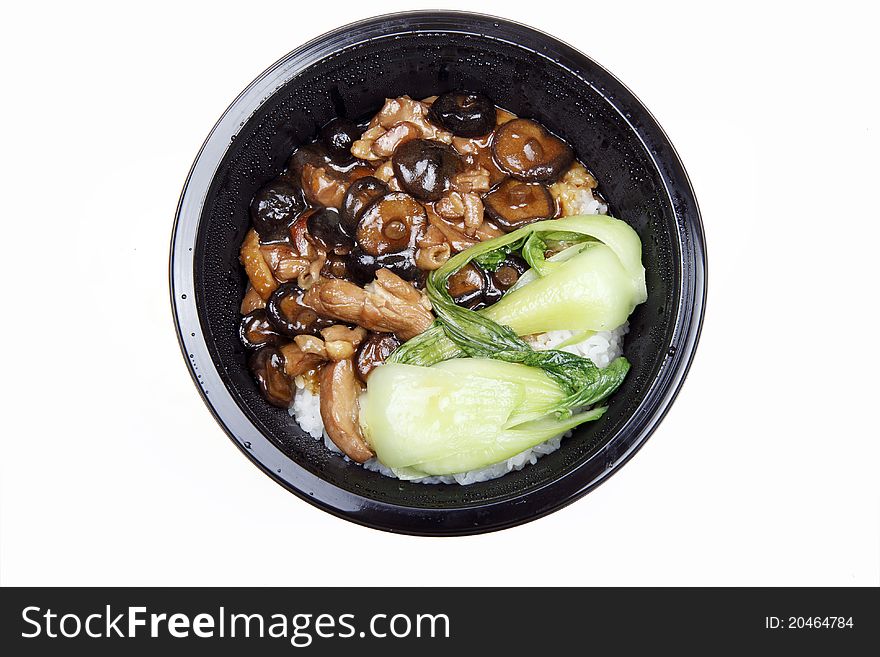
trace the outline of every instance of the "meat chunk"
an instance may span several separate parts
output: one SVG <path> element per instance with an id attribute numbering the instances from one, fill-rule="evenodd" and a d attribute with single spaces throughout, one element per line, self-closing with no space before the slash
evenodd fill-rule
<path id="1" fill-rule="evenodd" d="M 363 463 L 374 455 L 361 433 L 359 425 L 359 406 L 358 399 L 362 389 L 355 375 L 354 367 L 351 358 L 329 363 L 322 368 L 320 376 L 320 413 L 326 431 L 331 440 L 351 459 L 359 463 Z"/>
<path id="2" fill-rule="evenodd" d="M 274 278 L 272 270 L 266 261 L 260 247 L 259 237 L 255 230 L 251 229 L 246 236 L 240 250 L 240 258 L 251 284 L 263 301 L 267 301 L 278 285 L 278 281 Z"/>
<path id="3" fill-rule="evenodd" d="M 305 352 L 295 343 L 289 343 L 281 347 L 280 351 L 284 359 L 284 369 L 287 375 L 291 378 L 301 375 L 320 366 L 326 359 L 321 354 Z"/>
<path id="4" fill-rule="evenodd" d="M 415 138 L 430 139 L 448 144 L 452 142 L 452 133 L 437 126 L 428 120 L 429 105 L 406 96 L 387 99 L 381 110 L 374 116 L 365 132 L 352 146 L 351 152 L 355 157 L 370 161 L 382 160 L 390 156 L 399 145 Z"/>
<path id="5" fill-rule="evenodd" d="M 427 298 L 412 285 L 386 269 L 376 271 L 376 280 L 365 289 L 342 279 L 323 279 L 306 292 L 303 301 L 320 315 L 348 323 L 356 324 L 368 330 L 394 333 L 402 339 L 406 340 L 425 331 L 434 321 Z"/>

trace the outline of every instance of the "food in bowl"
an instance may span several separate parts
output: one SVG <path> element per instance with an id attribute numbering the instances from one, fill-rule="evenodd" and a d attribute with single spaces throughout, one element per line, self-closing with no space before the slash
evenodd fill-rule
<path id="1" fill-rule="evenodd" d="M 338 117 L 323 127 L 316 141 L 295 149 L 284 172 L 258 191 L 251 204 L 252 227 L 241 245 L 240 258 L 250 281 L 241 305 L 240 340 L 252 352 L 248 364 L 267 403 L 287 409 L 304 431 L 344 457 L 383 474 L 423 483 L 472 483 L 502 476 L 554 451 L 574 427 L 603 416 L 602 402 L 622 384 L 630 365 L 621 353 L 628 315 L 647 298 L 639 237 L 624 221 L 609 216 L 596 180 L 567 143 L 534 120 L 517 117 L 476 92 L 456 91 L 418 101 L 406 96 L 391 99 L 364 125 Z"/>

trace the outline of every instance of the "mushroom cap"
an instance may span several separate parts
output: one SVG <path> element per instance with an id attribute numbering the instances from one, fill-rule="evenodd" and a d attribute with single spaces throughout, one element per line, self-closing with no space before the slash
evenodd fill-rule
<path id="1" fill-rule="evenodd" d="M 365 253 L 375 256 L 414 250 L 418 239 L 422 237 L 427 227 L 427 214 L 424 206 L 411 195 L 400 191 L 387 194 L 367 208 L 360 220 L 356 232 L 357 241 Z"/>
<path id="2" fill-rule="evenodd" d="M 359 347 L 354 360 L 355 371 L 361 381 L 366 382 L 369 375 L 375 367 L 384 362 L 388 357 L 401 343 L 393 333 L 371 332 Z"/>
<path id="3" fill-rule="evenodd" d="M 307 229 L 312 238 L 328 250 L 341 249 L 348 251 L 354 246 L 354 239 L 342 228 L 340 215 L 338 211 L 332 208 L 322 208 L 309 215 L 307 222 Z"/>
<path id="4" fill-rule="evenodd" d="M 366 176 L 357 180 L 350 185 L 344 197 L 341 209 L 341 218 L 344 229 L 351 234 L 355 232 L 358 223 L 364 212 L 374 203 L 390 191 L 388 185 L 383 181 L 373 176 Z"/>
<path id="5" fill-rule="evenodd" d="M 264 185 L 255 195 L 250 206 L 250 215 L 253 226 L 263 243 L 281 241 L 287 239 L 289 228 L 306 206 L 303 197 L 302 191 L 296 183 L 288 179 L 282 178 L 277 178 Z"/>
<path id="6" fill-rule="evenodd" d="M 397 148 L 392 158 L 392 163 L 396 177 L 402 189 L 421 201 L 435 201 L 440 199 L 449 186 L 451 179 L 461 168 L 460 157 L 452 147 L 441 142 L 424 139 L 415 139 L 404 143 Z"/>
<path id="7" fill-rule="evenodd" d="M 291 382 L 285 371 L 285 360 L 280 351 L 275 346 L 264 346 L 249 359 L 249 367 L 256 380 L 265 399 L 271 404 L 283 408 L 288 408 L 292 400 L 293 394 Z"/>
<path id="8" fill-rule="evenodd" d="M 500 168 L 515 178 L 530 182 L 546 182 L 556 180 L 574 160 L 574 153 L 568 144 L 551 133 L 538 123 L 528 119 L 515 119 L 496 127 L 492 142 L 492 150 L 495 159 Z"/>
<path id="9" fill-rule="evenodd" d="M 239 327 L 239 333 L 241 341 L 247 349 L 258 349 L 267 345 L 279 346 L 283 340 L 281 336 L 269 321 L 264 309 L 255 309 L 243 317 Z"/>
<path id="10" fill-rule="evenodd" d="M 465 91 L 452 91 L 440 95 L 432 104 L 428 115 L 430 120 L 460 137 L 477 137 L 487 134 L 495 127 L 497 110 L 493 102 L 486 96 L 477 92 Z"/>
<path id="11" fill-rule="evenodd" d="M 289 282 L 281 285 L 271 294 L 266 306 L 266 315 L 269 322 L 278 332 L 291 338 L 305 334 L 318 336 L 321 329 L 326 328 L 334 324 L 332 320 L 321 317 L 314 309 L 304 304 L 303 299 L 304 291 L 294 282 Z"/>
<path id="12" fill-rule="evenodd" d="M 360 136 L 361 131 L 355 123 L 348 119 L 342 118 L 334 118 L 322 127 L 319 133 L 319 140 L 326 149 L 328 154 L 333 161 L 341 163 L 349 163 L 353 158 L 351 151 L 351 146 Z"/>
<path id="13" fill-rule="evenodd" d="M 541 183 L 530 183 L 511 178 L 507 178 L 483 196 L 483 202 L 485 210 L 496 224 L 508 232 L 535 221 L 552 218 L 556 213 L 556 207 L 555 202 L 547 186 Z"/>

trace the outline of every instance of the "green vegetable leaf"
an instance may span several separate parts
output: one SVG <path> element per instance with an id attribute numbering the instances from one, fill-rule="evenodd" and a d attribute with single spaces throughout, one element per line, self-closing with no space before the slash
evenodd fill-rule
<path id="1" fill-rule="evenodd" d="M 502 244 L 499 248 L 474 256 L 472 261 L 484 270 L 488 272 L 495 272 L 509 254 L 520 249 L 523 243 L 527 238 L 525 237 L 508 244 Z"/>

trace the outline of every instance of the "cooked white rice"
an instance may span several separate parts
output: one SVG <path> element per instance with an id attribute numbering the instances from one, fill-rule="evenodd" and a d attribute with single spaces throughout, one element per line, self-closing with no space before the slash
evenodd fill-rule
<path id="1" fill-rule="evenodd" d="M 412 480 L 418 483 L 432 484 L 443 483 L 456 483 L 464 485 L 485 481 L 503 476 L 509 472 L 520 470 L 527 465 L 536 463 L 539 458 L 558 449 L 563 438 L 572 433 L 567 432 L 520 453 L 502 462 L 479 469 L 447 476 L 433 476 Z M 320 413 L 320 396 L 309 387 L 301 377 L 297 377 L 295 394 L 289 412 L 306 432 L 317 440 L 321 440 L 327 448 L 336 453 L 341 453 L 325 432 Z M 599 367 L 605 367 L 613 360 L 622 354 L 623 337 L 628 330 L 628 323 L 612 331 L 597 332 L 574 344 L 561 347 L 562 350 L 589 358 Z M 554 348 L 576 335 L 571 331 L 553 331 L 527 338 L 535 350 L 544 350 Z M 374 457 L 362 465 L 366 468 L 394 478 L 394 473 Z"/>

